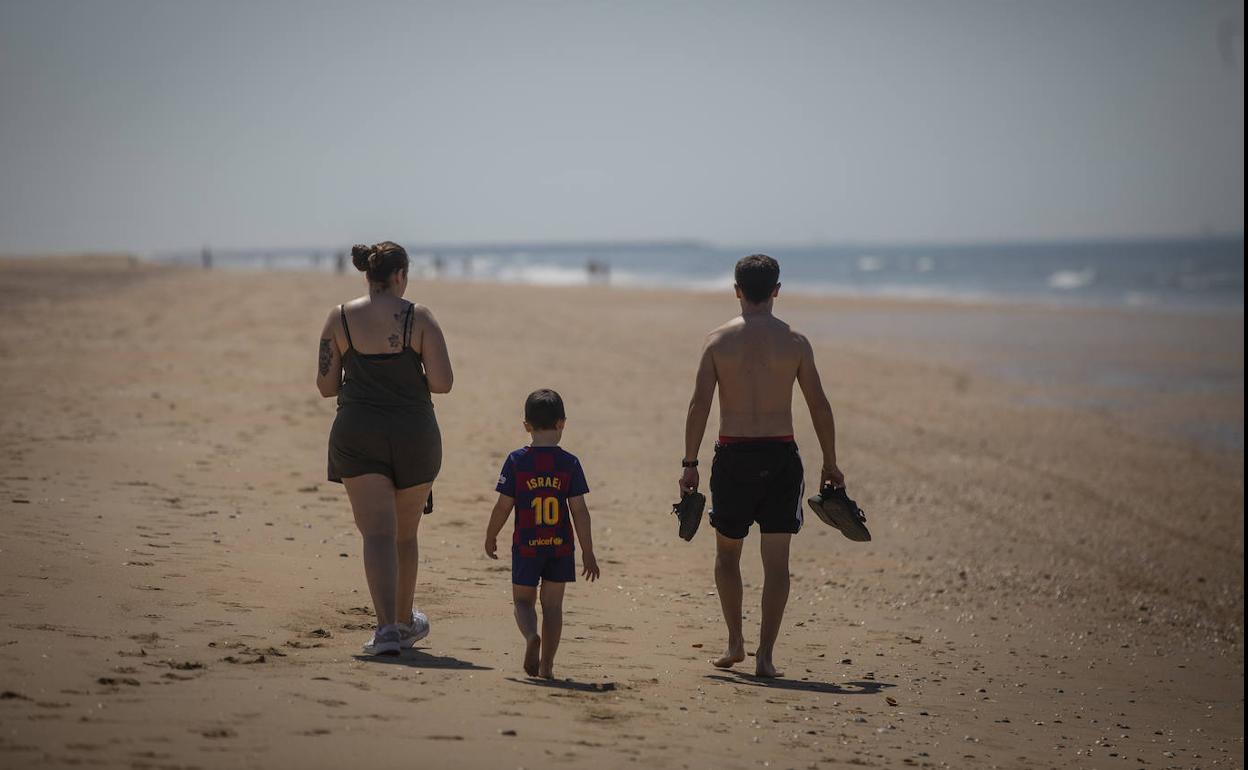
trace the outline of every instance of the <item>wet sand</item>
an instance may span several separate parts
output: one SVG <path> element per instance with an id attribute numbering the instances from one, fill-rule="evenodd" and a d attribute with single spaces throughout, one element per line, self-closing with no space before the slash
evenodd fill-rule
<path id="1" fill-rule="evenodd" d="M 317 333 L 329 307 L 360 292 L 357 276 L 224 273 L 130 265 L 125 259 L 0 261 L 0 380 L 6 399 L 0 422 L 0 767 L 570 767 L 1243 767 L 1243 319 L 784 297 L 777 312 L 810 331 L 839 424 L 842 465 L 876 539 L 853 544 L 812 518 L 794 542 L 792 594 L 776 658 L 786 677 L 772 682 L 709 666 L 725 640 L 712 578 L 713 534 L 706 522 L 692 544 L 678 540 L 672 516 L 685 406 L 703 333 L 734 312 L 731 296 L 616 290 L 416 282 L 409 296 L 432 307 L 446 329 L 458 377 L 453 394 L 436 398 L 446 453 L 435 512 L 422 523 L 418 604 L 431 616 L 432 634 L 411 653 L 379 661 L 357 656 L 371 624 L 357 538 L 341 487 L 324 481 L 325 442 L 334 407 L 313 388 Z M 522 396 L 538 385 L 560 389 L 570 410 L 564 445 L 585 462 L 602 581 L 569 586 L 556 682 L 530 681 L 519 668 L 524 647 L 511 619 L 508 566 L 480 552 L 495 479 L 504 454 L 526 441 L 519 424 Z M 1059 373 L 1094 371 L 1115 354 L 1165 373 L 1160 386 L 1132 382 L 1129 406 L 1102 407 L 1103 383 Z M 1061 365 L 1052 381 L 1009 374 L 1026 342 L 1009 330 L 1055 328 L 1045 353 Z M 756 642 L 761 573 L 752 539 L 745 561 L 747 643 Z M 1240 446 L 1190 437 L 1175 428 L 1199 419 L 1239 426 Z M 1062 328 L 1109 328 L 1118 336 L 1104 345 L 1061 345 Z M 817 444 L 800 405 L 797 437 L 813 467 Z M 990 317 L 1001 339 L 933 333 L 942 328 L 982 329 Z M 1231 386 L 1189 387 L 1229 371 Z"/>

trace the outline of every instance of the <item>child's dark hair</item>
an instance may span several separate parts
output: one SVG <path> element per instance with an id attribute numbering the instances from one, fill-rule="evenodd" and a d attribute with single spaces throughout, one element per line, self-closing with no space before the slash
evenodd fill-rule
<path id="1" fill-rule="evenodd" d="M 370 246 L 359 244 L 352 247 L 352 261 L 357 270 L 365 272 L 369 282 L 373 284 L 388 284 L 391 277 L 395 272 L 408 270 L 409 258 L 403 247 L 391 241 L 384 241 Z"/>
<path id="2" fill-rule="evenodd" d="M 745 299 L 752 304 L 760 304 L 767 301 L 778 284 L 779 274 L 779 266 L 776 260 L 766 254 L 752 254 L 739 260 L 735 267 L 735 281 Z"/>
<path id="3" fill-rule="evenodd" d="M 526 399 L 524 413 L 526 422 L 533 428 L 539 430 L 548 430 L 556 428 L 558 421 L 566 419 L 564 404 L 562 398 L 556 391 L 543 388 L 530 393 Z"/>

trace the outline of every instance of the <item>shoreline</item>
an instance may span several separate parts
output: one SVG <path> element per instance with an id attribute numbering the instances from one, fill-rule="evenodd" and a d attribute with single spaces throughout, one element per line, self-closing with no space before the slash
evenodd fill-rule
<path id="1" fill-rule="evenodd" d="M 1107 301 L 1103 298 L 1047 297 L 1032 293 L 1009 295 L 954 289 L 929 289 L 899 286 L 876 289 L 863 289 L 831 284 L 815 289 L 798 284 L 785 286 L 782 297 L 832 300 L 844 302 L 895 302 L 900 305 L 922 307 L 945 307 L 992 310 L 1006 308 L 1061 312 L 1151 314 L 1181 317 L 1243 317 L 1245 304 L 1231 305 L 1194 302 L 1190 303 Z M 568 282 L 502 278 L 494 276 L 435 275 L 429 268 L 413 269 L 413 281 L 477 285 L 534 286 L 548 288 L 579 288 L 600 287 L 623 291 L 650 291 L 705 295 L 721 294 L 732 290 L 730 271 L 715 279 L 678 279 L 673 283 L 653 282 L 615 282 L 590 278 Z M 196 271 L 202 270 L 195 259 L 166 259 L 127 252 L 101 252 L 97 253 L 57 253 L 41 255 L 0 255 L 0 265 L 38 264 L 49 260 L 66 264 L 95 260 L 139 266 Z M 212 269 L 227 272 L 323 275 L 337 275 L 332 267 L 316 268 L 304 266 L 265 266 L 261 259 L 252 257 L 245 263 L 218 262 Z M 345 275 L 354 275 L 354 269 L 349 265 Z M 308 257 L 298 257 L 303 263 Z"/>
<path id="2" fill-rule="evenodd" d="M 845 244 L 777 247 L 791 289 L 804 294 L 840 298 L 855 297 L 979 304 L 1025 304 L 1058 308 L 1081 307 L 1139 308 L 1177 314 L 1244 314 L 1242 238 L 1196 238 L 949 246 L 940 244 L 853 246 Z M 731 263 L 748 249 L 680 243 L 584 245 L 500 244 L 490 247 L 422 247 L 411 250 L 414 273 L 433 280 L 497 281 L 548 286 L 590 285 L 607 281 L 622 287 L 711 291 L 731 289 Z M 226 269 L 332 271 L 333 257 L 326 250 L 227 250 L 214 255 Z M 144 260 L 155 263 L 199 264 L 199 253 L 145 254 Z M 1194 253 L 1156 252 L 1161 247 L 1180 248 L 1186 245 Z M 1042 270 L 1038 274 L 1021 266 L 1032 261 Z M 1215 245 L 1239 254 L 1206 251 Z"/>
<path id="3" fill-rule="evenodd" d="M 820 288 L 806 288 L 800 283 L 795 286 L 785 285 L 781 296 L 842 301 L 878 301 L 923 306 L 947 305 L 957 307 L 992 309 L 1008 307 L 1039 310 L 1140 313 L 1154 313 L 1177 316 L 1244 317 L 1244 304 L 1230 305 L 1193 302 L 1187 303 L 1093 299 L 1046 297 L 1032 293 L 1009 295 L 954 289 L 929 289 L 905 287 L 885 287 L 867 290 L 837 285 L 826 285 Z M 628 275 L 630 279 L 622 282 L 575 277 L 578 271 L 568 270 L 569 280 L 550 280 L 480 276 L 414 274 L 412 279 L 424 282 L 444 282 L 458 284 L 496 284 L 514 286 L 537 286 L 547 288 L 576 288 L 601 287 L 624 291 L 667 291 L 691 294 L 719 294 L 732 291 L 731 273 L 715 279 L 677 278 L 670 282 L 631 279 L 636 274 L 613 270 L 611 276 Z M 333 274 L 332 268 L 272 267 L 257 264 L 219 267 L 215 269 L 255 272 Z M 177 265 L 195 270 L 195 265 Z"/>

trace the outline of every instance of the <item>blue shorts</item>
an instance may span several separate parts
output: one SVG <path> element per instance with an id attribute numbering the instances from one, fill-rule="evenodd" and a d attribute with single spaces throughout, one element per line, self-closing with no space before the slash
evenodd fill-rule
<path id="1" fill-rule="evenodd" d="M 576 582 L 576 566 L 574 553 L 558 556 L 552 555 L 522 556 L 518 554 L 517 549 L 512 547 L 512 584 L 534 587 L 538 586 L 540 580 L 559 582 Z"/>

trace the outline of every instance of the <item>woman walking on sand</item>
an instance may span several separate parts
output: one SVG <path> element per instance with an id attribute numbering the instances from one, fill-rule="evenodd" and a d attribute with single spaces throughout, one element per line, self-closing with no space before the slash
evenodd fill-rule
<path id="1" fill-rule="evenodd" d="M 344 484 L 363 543 L 364 568 L 377 619 L 377 630 L 363 649 L 369 655 L 394 655 L 428 635 L 429 620 L 413 606 L 418 560 L 417 528 L 441 464 L 441 440 L 430 393 L 449 393 L 454 378 L 443 333 L 429 309 L 402 299 L 408 285 L 408 256 L 400 245 L 387 241 L 368 247 L 359 244 L 352 249 L 353 265 L 367 276 L 368 294 L 333 308 L 326 320 L 319 345 L 317 385 L 323 397 L 338 396 L 338 409 L 329 438 L 328 479 Z"/>

